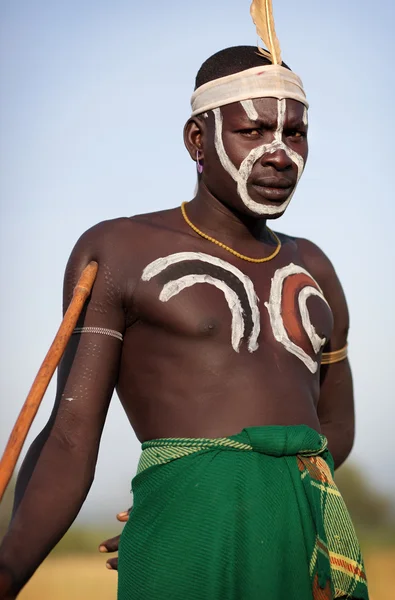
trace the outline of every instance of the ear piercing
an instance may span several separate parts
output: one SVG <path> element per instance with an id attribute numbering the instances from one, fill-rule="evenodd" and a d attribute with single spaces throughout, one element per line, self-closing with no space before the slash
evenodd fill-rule
<path id="1" fill-rule="evenodd" d="M 200 163 L 199 158 L 199 150 L 196 151 L 196 156 L 197 170 L 200 175 L 203 171 L 203 167 L 204 168 L 202 163 Z"/>

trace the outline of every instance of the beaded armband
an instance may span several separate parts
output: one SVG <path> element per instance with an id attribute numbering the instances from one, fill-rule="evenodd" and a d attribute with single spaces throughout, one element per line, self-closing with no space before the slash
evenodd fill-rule
<path id="1" fill-rule="evenodd" d="M 123 342 L 123 338 L 122 334 L 114 330 L 98 327 L 78 327 L 73 330 L 73 334 L 92 333 L 100 334 L 108 336 L 113 337 Z"/>
<path id="2" fill-rule="evenodd" d="M 348 345 L 347 343 L 344 347 L 338 350 L 330 352 L 324 353 L 322 354 L 321 365 L 327 365 L 332 364 L 343 361 L 347 356 L 348 352 Z"/>

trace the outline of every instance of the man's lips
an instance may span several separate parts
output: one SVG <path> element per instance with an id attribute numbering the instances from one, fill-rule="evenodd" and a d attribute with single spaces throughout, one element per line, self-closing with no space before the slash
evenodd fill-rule
<path id="1" fill-rule="evenodd" d="M 294 182 L 284 178 L 273 178 L 265 177 L 267 178 L 262 178 L 258 180 L 251 182 L 254 186 L 271 188 L 276 189 L 288 189 L 294 186 Z"/>
<path id="2" fill-rule="evenodd" d="M 265 178 L 251 182 L 252 186 L 259 195 L 265 199 L 274 202 L 281 202 L 287 199 L 290 195 L 295 184 L 284 178 L 276 179 L 278 178 Z"/>

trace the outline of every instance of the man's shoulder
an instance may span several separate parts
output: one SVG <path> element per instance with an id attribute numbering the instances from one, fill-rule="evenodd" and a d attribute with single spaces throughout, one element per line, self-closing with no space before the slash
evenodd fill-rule
<path id="1" fill-rule="evenodd" d="M 144 230 L 146 234 L 150 230 L 157 233 L 158 230 L 162 230 L 165 232 L 170 230 L 174 230 L 175 226 L 178 230 L 179 226 L 181 212 L 179 207 L 159 211 L 135 215 L 130 217 L 130 221 L 136 229 Z"/>
<path id="2" fill-rule="evenodd" d="M 329 258 L 321 248 L 317 244 L 312 241 L 305 238 L 298 238 L 294 238 L 298 248 L 299 252 L 304 260 L 305 260 L 316 265 L 316 268 L 325 269 L 333 269 L 332 263 Z"/>
<path id="3" fill-rule="evenodd" d="M 340 312 L 344 313 L 348 319 L 347 307 L 342 287 L 334 267 L 331 261 L 321 248 L 313 242 L 304 238 L 294 238 L 298 248 L 298 253 L 301 261 L 323 290 L 324 294 L 332 308 L 340 306 Z"/>
<path id="4" fill-rule="evenodd" d="M 284 248 L 288 247 L 290 251 L 288 255 L 292 258 L 292 262 L 296 261 L 309 272 L 322 288 L 327 289 L 333 285 L 338 286 L 339 282 L 335 269 L 330 259 L 320 247 L 315 243 L 305 238 L 293 236 L 287 234 L 276 232 L 282 243 Z"/>
<path id="5" fill-rule="evenodd" d="M 96 241 L 102 246 L 107 242 L 112 244 L 115 240 L 119 243 L 125 236 L 130 241 L 142 235 L 147 235 L 147 230 L 150 229 L 166 228 L 172 225 L 178 209 L 169 209 L 160 211 L 148 213 L 144 213 L 128 217 L 120 217 L 99 222 L 89 228 L 81 235 L 79 240 L 89 243 L 95 243 Z"/>
<path id="6" fill-rule="evenodd" d="M 119 217 L 117 218 L 101 221 L 93 225 L 83 232 L 79 239 L 91 242 L 95 241 L 97 239 L 101 240 L 118 236 L 124 232 L 130 231 L 131 227 L 131 220 L 127 217 Z"/>
<path id="7" fill-rule="evenodd" d="M 335 344 L 334 348 L 342 348 L 346 342 L 349 325 L 349 314 L 346 300 L 343 288 L 333 265 L 328 257 L 319 246 L 309 240 L 302 238 L 297 238 L 297 242 L 301 258 L 310 272 L 322 289 L 325 297 L 331 307 L 334 318 L 334 331 L 332 335 L 331 341 Z"/>

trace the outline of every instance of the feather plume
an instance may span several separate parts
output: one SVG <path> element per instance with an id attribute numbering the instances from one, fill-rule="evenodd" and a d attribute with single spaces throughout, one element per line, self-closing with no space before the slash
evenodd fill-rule
<path id="1" fill-rule="evenodd" d="M 267 48 L 270 52 L 270 59 L 272 63 L 281 65 L 282 61 L 281 56 L 281 48 L 275 30 L 273 13 L 272 0 L 253 0 L 251 4 L 250 11 L 253 21 L 256 26 L 257 33 Z M 268 57 L 267 53 L 268 52 L 258 46 L 260 53 L 265 56 Z"/>

